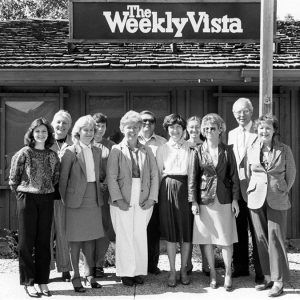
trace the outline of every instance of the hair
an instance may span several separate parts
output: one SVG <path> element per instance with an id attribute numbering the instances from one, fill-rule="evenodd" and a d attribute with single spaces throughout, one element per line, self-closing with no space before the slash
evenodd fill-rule
<path id="1" fill-rule="evenodd" d="M 95 121 L 91 115 L 87 115 L 81 117 L 76 121 L 72 130 L 72 140 L 74 144 L 79 143 L 80 135 L 79 133 L 82 128 L 86 126 L 92 125 L 95 131 L 96 127 L 96 123 Z"/>
<path id="2" fill-rule="evenodd" d="M 141 116 L 138 112 L 131 110 L 130 110 L 121 118 L 120 123 L 120 129 L 122 133 L 124 128 L 128 123 L 134 122 L 137 123 L 139 123 L 140 127 L 142 126 L 142 120 Z"/>
<path id="3" fill-rule="evenodd" d="M 33 135 L 33 133 L 34 129 L 42 125 L 43 125 L 47 128 L 48 136 L 45 142 L 45 148 L 48 149 L 54 144 L 54 139 L 53 135 L 54 131 L 52 126 L 50 124 L 46 119 L 42 117 L 43 118 L 38 118 L 33 121 L 25 134 L 24 139 L 24 145 L 29 147 L 34 148 L 35 142 Z"/>
<path id="4" fill-rule="evenodd" d="M 244 97 L 237 99 L 234 103 L 232 107 L 232 111 L 235 112 L 235 107 L 239 104 L 246 104 L 250 111 L 253 112 L 253 106 L 251 101 L 249 100 L 251 99 L 246 98 L 242 98 Z"/>
<path id="5" fill-rule="evenodd" d="M 163 129 L 164 127 L 165 131 L 168 131 L 168 127 L 173 125 L 176 124 L 180 125 L 184 131 L 186 128 L 186 121 L 178 114 L 173 113 L 165 117 L 163 123 Z"/>
<path id="6" fill-rule="evenodd" d="M 257 133 L 259 125 L 263 123 L 267 123 L 268 125 L 272 125 L 274 129 L 274 133 L 272 139 L 273 142 L 275 137 L 277 140 L 280 134 L 279 131 L 279 122 L 276 116 L 275 116 L 271 114 L 263 114 L 265 115 L 261 115 L 257 120 L 255 120 L 254 124 L 255 132 Z"/>
<path id="7" fill-rule="evenodd" d="M 96 123 L 105 123 L 107 126 L 107 116 L 102 113 L 98 112 L 100 113 L 96 113 L 92 116 Z"/>
<path id="8" fill-rule="evenodd" d="M 191 117 L 187 119 L 186 124 L 188 125 L 185 127 L 188 127 L 189 122 L 193 121 L 197 121 L 199 124 L 201 128 L 201 118 L 197 116 L 191 116 Z M 185 135 L 185 139 L 188 140 L 189 140 L 190 136 L 187 130 L 186 129 Z M 201 132 L 200 134 L 200 138 L 202 141 L 204 137 L 203 136 Z"/>
<path id="9" fill-rule="evenodd" d="M 143 110 L 145 111 L 140 112 L 140 115 L 146 114 L 151 115 L 154 120 L 155 124 L 156 122 L 156 117 L 154 113 L 148 110 Z"/>
<path id="10" fill-rule="evenodd" d="M 221 132 L 220 135 L 224 134 L 226 131 L 226 125 L 224 121 L 218 114 L 214 113 L 210 113 L 206 115 L 205 115 L 202 120 L 201 125 L 201 132 L 205 139 L 206 139 L 204 129 L 205 124 L 210 123 L 217 125 L 217 126 Z"/>
<path id="11" fill-rule="evenodd" d="M 56 119 L 57 118 L 61 116 L 62 117 L 68 120 L 69 125 L 69 129 L 71 127 L 72 123 L 72 119 L 70 113 L 67 111 L 62 109 L 55 113 L 55 114 L 51 123 L 52 126 L 54 126 L 54 122 Z"/>

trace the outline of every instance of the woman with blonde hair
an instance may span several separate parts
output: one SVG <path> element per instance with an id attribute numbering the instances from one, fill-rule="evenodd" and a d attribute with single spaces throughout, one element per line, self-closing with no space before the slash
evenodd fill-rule
<path id="1" fill-rule="evenodd" d="M 74 272 L 72 282 L 75 292 L 86 292 L 81 283 L 79 269 L 79 257 L 81 248 L 85 258 L 85 282 L 93 288 L 102 288 L 93 276 L 95 240 L 104 236 L 101 207 L 103 204 L 103 198 L 100 180 L 103 181 L 105 174 L 102 164 L 101 155 L 101 149 L 92 145 L 96 124 L 93 118 L 89 114 L 78 119 L 74 125 L 72 132 L 72 139 L 74 144 L 66 149 L 61 160 L 61 172 L 59 184 L 59 188 L 62 200 L 66 208 L 66 236 L 69 243 L 72 267 Z"/>
<path id="2" fill-rule="evenodd" d="M 150 148 L 141 144 L 138 140 L 138 135 L 142 125 L 142 120 L 140 114 L 134 111 L 129 111 L 120 119 L 120 129 L 124 136 L 123 140 L 118 144 L 113 146 L 107 164 L 107 180 L 109 191 L 111 198 L 111 214 L 113 226 L 116 234 L 116 274 L 121 277 L 123 285 L 130 286 L 137 284 L 143 284 L 144 280 L 143 275 L 147 275 L 147 264 L 148 260 L 147 253 L 147 226 L 151 217 L 153 206 L 157 201 L 158 195 L 158 175 L 156 163 L 154 156 Z"/>
<path id="3" fill-rule="evenodd" d="M 235 157 L 232 148 L 226 145 L 221 142 L 221 135 L 225 132 L 226 128 L 225 122 L 219 115 L 211 113 L 203 117 L 201 124 L 201 131 L 205 139 L 205 142 L 192 151 L 189 170 L 189 181 L 188 185 L 189 193 L 189 201 L 192 202 L 192 210 L 194 218 L 193 243 L 203 245 L 210 269 L 210 288 L 217 288 L 217 280 L 214 262 L 214 254 L 213 245 L 221 246 L 225 267 L 224 288 L 228 291 L 232 291 L 231 267 L 233 248 L 233 243 L 237 242 L 237 233 L 235 217 L 239 214 L 239 208 L 237 202 L 240 196 L 239 182 Z"/>

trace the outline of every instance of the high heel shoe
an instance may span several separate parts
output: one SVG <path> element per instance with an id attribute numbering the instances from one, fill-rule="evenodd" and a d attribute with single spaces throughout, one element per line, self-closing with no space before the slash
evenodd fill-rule
<path id="1" fill-rule="evenodd" d="M 93 276 L 87 276 L 85 277 L 85 281 L 86 285 L 88 282 L 88 285 L 92 288 L 98 289 L 103 287 L 102 286 L 102 285 L 97 282 Z"/>
<path id="2" fill-rule="evenodd" d="M 34 286 L 26 286 L 25 284 L 24 288 L 28 296 L 36 298 L 40 298 L 40 294 L 35 290 Z"/>
<path id="3" fill-rule="evenodd" d="M 41 294 L 48 297 L 52 296 L 51 292 L 49 290 L 47 285 L 45 284 L 39 284 L 38 287 L 39 285 L 40 292 Z"/>
<path id="4" fill-rule="evenodd" d="M 224 283 L 224 289 L 228 292 L 234 291 L 233 290 L 232 280 L 230 276 L 225 276 Z"/>
<path id="5" fill-rule="evenodd" d="M 86 289 L 82 286 L 81 281 L 79 277 L 75 277 L 77 278 L 73 278 L 71 281 L 75 292 L 79 293 L 83 293 L 86 292 Z"/>
<path id="6" fill-rule="evenodd" d="M 217 289 L 218 285 L 217 284 L 216 274 L 215 276 L 212 276 L 211 272 L 210 275 L 210 285 L 209 283 L 210 287 L 210 288 L 215 289 Z"/>
<path id="7" fill-rule="evenodd" d="M 180 282 L 184 285 L 189 285 L 190 283 L 190 277 L 185 273 L 180 273 Z"/>
<path id="8" fill-rule="evenodd" d="M 176 272 L 174 273 L 170 272 L 168 279 L 167 284 L 169 287 L 176 287 Z"/>

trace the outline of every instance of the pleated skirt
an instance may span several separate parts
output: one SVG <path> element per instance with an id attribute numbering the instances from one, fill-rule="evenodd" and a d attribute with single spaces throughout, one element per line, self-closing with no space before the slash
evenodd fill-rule
<path id="1" fill-rule="evenodd" d="M 159 206 L 160 226 L 161 234 L 161 239 L 171 242 L 192 242 L 192 234 L 193 216 L 191 210 L 191 205 L 188 201 L 187 176 L 181 175 L 168 175 L 162 179 L 160 187 L 158 204 Z"/>

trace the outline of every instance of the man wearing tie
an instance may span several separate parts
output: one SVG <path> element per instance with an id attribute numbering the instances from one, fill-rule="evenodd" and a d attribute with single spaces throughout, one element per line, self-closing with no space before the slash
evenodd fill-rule
<path id="1" fill-rule="evenodd" d="M 261 283 L 264 278 L 259 261 L 253 226 L 249 211 L 247 205 L 247 196 L 246 192 L 247 188 L 247 181 L 245 175 L 245 168 L 244 164 L 246 151 L 249 146 L 254 142 L 257 136 L 254 132 L 253 123 L 251 119 L 253 112 L 253 107 L 251 101 L 246 98 L 239 98 L 233 105 L 232 111 L 239 126 L 228 133 L 228 145 L 232 144 L 236 159 L 240 182 L 240 185 L 242 197 L 239 201 L 240 213 L 236 220 L 237 224 L 238 242 L 234 244 L 233 259 L 233 266 L 234 268 L 233 277 L 245 276 L 249 276 L 249 261 L 248 228 L 250 229 L 253 247 L 253 256 L 255 272 L 255 283 Z"/>

